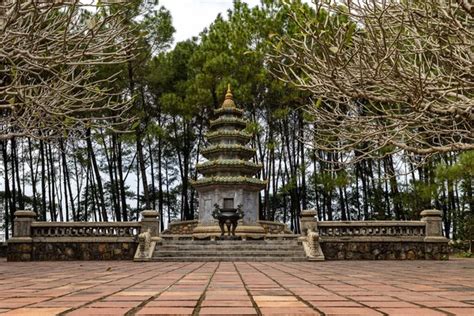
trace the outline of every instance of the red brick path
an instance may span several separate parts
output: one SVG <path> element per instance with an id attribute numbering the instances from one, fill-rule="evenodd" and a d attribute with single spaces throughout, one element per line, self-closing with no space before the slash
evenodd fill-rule
<path id="1" fill-rule="evenodd" d="M 455 259 L 447 262 L 421 261 L 351 261 L 304 263 L 179 263 L 87 262 L 48 262 L 14 263 L 0 262 L 0 313 L 7 315 L 236 315 L 458 315 L 474 316 L 474 259 Z"/>

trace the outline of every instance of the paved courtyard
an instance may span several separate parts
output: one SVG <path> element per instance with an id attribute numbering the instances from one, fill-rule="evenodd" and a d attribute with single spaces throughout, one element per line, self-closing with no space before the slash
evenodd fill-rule
<path id="1" fill-rule="evenodd" d="M 217 315 L 468 315 L 474 315 L 474 259 L 454 259 L 448 262 L 420 261 L 350 261 L 305 263 L 253 263 L 249 262 L 223 263 L 179 263 L 87 262 L 48 262 L 14 263 L 0 262 L 0 311 L 6 315 Z"/>

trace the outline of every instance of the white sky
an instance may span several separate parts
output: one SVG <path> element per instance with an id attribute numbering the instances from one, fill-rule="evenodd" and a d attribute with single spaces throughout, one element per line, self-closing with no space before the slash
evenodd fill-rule
<path id="1" fill-rule="evenodd" d="M 158 5 L 166 8 L 171 12 L 174 28 L 175 26 L 176 31 L 174 35 L 174 43 L 175 43 L 189 39 L 194 36 L 198 36 L 201 31 L 212 23 L 220 12 L 224 18 L 227 17 L 227 10 L 233 8 L 233 4 L 234 0 L 159 0 Z M 241 0 L 251 7 L 261 4 L 261 0 Z M 84 3 L 95 3 L 97 0 L 83 0 Z M 313 0 L 302 0 L 303 3 L 311 3 Z"/>
<path id="2" fill-rule="evenodd" d="M 191 38 L 193 36 L 198 36 L 203 29 L 211 24 L 220 12 L 225 18 L 227 15 L 227 10 L 233 8 L 233 0 L 159 0 L 159 5 L 167 8 L 171 13 L 173 21 L 173 25 L 177 31 L 174 35 L 175 43 L 181 41 Z M 260 4 L 260 0 L 248 0 L 243 2 L 247 2 L 251 7 Z"/>

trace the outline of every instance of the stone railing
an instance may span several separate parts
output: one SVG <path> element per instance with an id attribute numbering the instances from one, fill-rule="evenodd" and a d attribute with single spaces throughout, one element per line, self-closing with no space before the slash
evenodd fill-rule
<path id="1" fill-rule="evenodd" d="M 141 227 L 141 223 L 137 222 L 103 222 L 99 223 L 95 222 L 33 222 L 31 225 L 31 234 L 32 238 L 41 237 L 65 237 L 69 238 L 82 237 L 128 237 L 135 238 L 140 233 Z"/>
<path id="2" fill-rule="evenodd" d="M 258 224 L 264 228 L 266 234 L 292 234 L 292 231 L 288 229 L 286 224 L 272 221 L 257 220 Z"/>
<path id="3" fill-rule="evenodd" d="M 421 221 L 345 221 L 341 222 L 334 221 L 328 222 L 318 222 L 319 235 L 321 239 L 334 238 L 347 238 L 362 237 L 366 238 L 379 237 L 385 237 L 389 238 L 393 237 L 400 238 L 406 238 L 404 237 L 419 239 L 423 240 L 426 236 L 425 222 Z"/>
<path id="4" fill-rule="evenodd" d="M 148 242 L 140 247 L 136 247 L 140 242 L 139 235 L 145 233 L 151 237 L 158 237 L 160 228 L 158 215 L 157 211 L 141 211 L 142 219 L 138 222 L 40 222 L 35 220 L 36 214 L 31 211 L 16 211 L 14 222 L 14 235 L 8 242 L 8 261 L 50 260 L 84 260 L 131 259 L 135 256 L 145 257 L 144 255 L 135 253 L 145 249 L 147 254 L 150 253 L 149 249 L 150 243 Z"/>
<path id="5" fill-rule="evenodd" d="M 198 224 L 198 220 L 190 220 L 186 221 L 174 221 L 170 223 L 169 224 L 168 228 L 164 231 L 163 230 L 163 234 L 168 235 L 188 235 L 192 234 L 194 229 Z"/>
<path id="6" fill-rule="evenodd" d="M 431 259 L 447 259 L 448 249 L 447 244 L 448 240 L 442 235 L 442 212 L 437 210 L 426 210 L 421 213 L 421 221 L 331 221 L 317 222 L 315 210 L 302 211 L 301 221 L 302 231 L 309 229 L 314 232 L 311 242 L 318 242 L 326 259 Z M 310 240 L 303 233 L 304 240 L 309 246 Z M 312 253 L 307 252 L 309 259 Z M 313 248 L 318 249 L 316 243 Z"/>

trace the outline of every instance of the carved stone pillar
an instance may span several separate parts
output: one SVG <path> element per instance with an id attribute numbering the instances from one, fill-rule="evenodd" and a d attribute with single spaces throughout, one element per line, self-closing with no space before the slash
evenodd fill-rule
<path id="1" fill-rule="evenodd" d="M 300 224 L 302 236 L 298 239 L 302 242 L 307 258 L 311 261 L 320 260 L 325 260 L 325 258 L 319 243 L 319 236 L 316 217 L 317 213 L 315 209 L 311 209 L 309 210 L 303 210 L 300 215 Z"/>
<path id="2" fill-rule="evenodd" d="M 12 237 L 31 237 L 31 225 L 34 220 L 35 222 L 36 214 L 34 211 L 24 210 L 19 210 L 14 213 L 15 218 L 14 221 L 14 236 Z"/>
<path id="3" fill-rule="evenodd" d="M 301 235 L 305 236 L 307 235 L 307 230 L 310 229 L 315 232 L 317 233 L 318 232 L 316 215 L 317 215 L 317 211 L 314 209 L 308 209 L 310 210 L 305 210 L 301 211 L 300 218 Z"/>
<path id="4" fill-rule="evenodd" d="M 425 210 L 421 212 L 421 217 L 422 215 L 421 221 L 426 223 L 425 232 L 426 238 L 425 236 L 425 241 L 430 242 L 445 242 L 448 240 L 443 236 L 442 227 L 442 211 L 434 209 L 430 210 Z"/>
<path id="5" fill-rule="evenodd" d="M 33 246 L 33 242 L 31 228 L 32 224 L 35 220 L 36 216 L 36 212 L 24 210 L 20 210 L 15 212 L 14 224 L 14 233 L 12 238 L 7 241 L 7 261 L 32 261 Z"/>
<path id="6" fill-rule="evenodd" d="M 142 218 L 140 224 L 141 222 L 141 233 L 147 232 L 149 230 L 152 237 L 154 237 L 159 236 L 160 232 L 160 223 L 159 212 L 154 210 L 145 210 L 141 212 Z"/>

